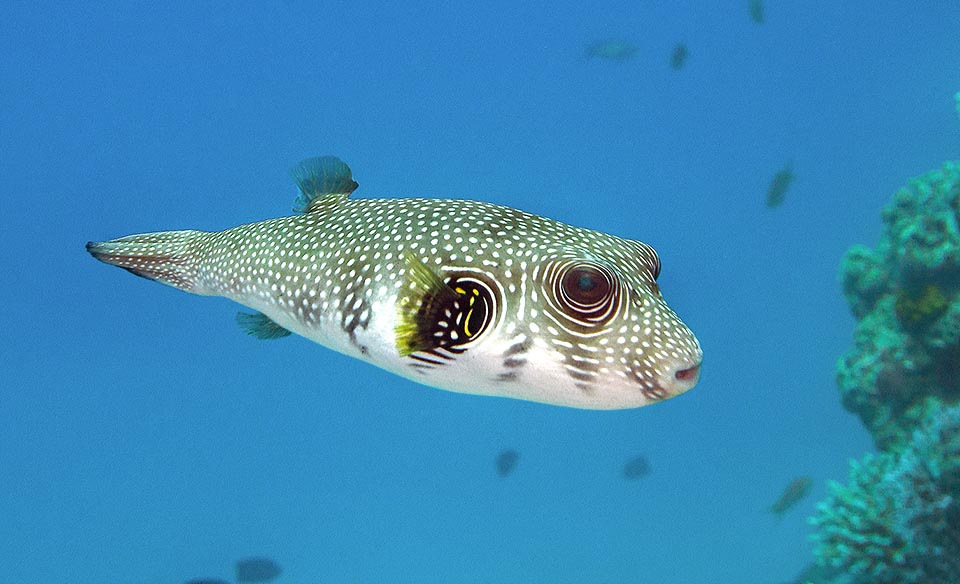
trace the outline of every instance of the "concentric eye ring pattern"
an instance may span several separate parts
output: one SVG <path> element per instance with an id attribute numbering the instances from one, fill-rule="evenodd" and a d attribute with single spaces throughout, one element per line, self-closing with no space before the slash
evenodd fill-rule
<path id="1" fill-rule="evenodd" d="M 621 310 L 623 297 L 621 282 L 611 270 L 600 264 L 579 259 L 566 259 L 550 262 L 544 269 L 548 303 L 554 313 L 575 326 L 590 329 L 601 327 L 612 319 Z"/>

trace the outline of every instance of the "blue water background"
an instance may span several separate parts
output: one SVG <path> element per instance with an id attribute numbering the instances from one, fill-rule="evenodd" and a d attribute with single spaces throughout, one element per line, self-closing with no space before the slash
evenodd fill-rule
<path id="1" fill-rule="evenodd" d="M 191 2 L 45 3 L 10 1 L 0 4 L 0 385 L 0 578 L 3 582 L 173 584 L 198 576 L 231 577 L 233 560 L 253 553 L 273 556 L 286 570 L 278 582 L 511 583 L 754 583 L 787 581 L 812 558 L 805 519 L 826 492 L 826 480 L 845 477 L 847 461 L 872 448 L 868 434 L 838 403 L 833 362 L 850 344 L 853 323 L 837 282 L 840 258 L 848 245 L 878 241 L 880 208 L 907 179 L 960 155 L 960 126 L 952 95 L 960 89 L 960 6 L 955 2 L 768 2 L 763 26 L 750 22 L 745 2 L 674 2 L 524 3 Z M 286 171 L 301 157 L 336 153 L 351 165 L 361 186 L 356 196 L 432 196 L 484 199 L 651 243 L 663 258 L 663 295 L 700 337 L 705 355 L 702 381 L 693 392 L 657 406 L 618 412 L 592 412 L 444 392 L 422 387 L 298 338 L 265 343 L 246 336 L 233 324 L 236 307 L 226 300 L 194 297 L 97 263 L 84 252 L 83 243 L 143 231 L 188 228 L 219 229 L 288 213 L 296 193 Z M 778 521 L 765 510 L 799 474 L 815 477 L 813 493 Z M 584 46 L 604 38 L 624 39 L 639 47 L 635 58 L 620 62 L 587 59 Z M 782 207 L 768 210 L 763 201 L 771 176 L 790 161 L 797 177 Z M 637 482 L 622 479 L 622 464 L 639 453 L 647 457 L 652 472 Z M 522 454 L 512 477 L 498 478 L 493 459 L 506 446 Z M 668 56 L 681 40 L 691 52 L 685 69 L 671 70 Z"/>

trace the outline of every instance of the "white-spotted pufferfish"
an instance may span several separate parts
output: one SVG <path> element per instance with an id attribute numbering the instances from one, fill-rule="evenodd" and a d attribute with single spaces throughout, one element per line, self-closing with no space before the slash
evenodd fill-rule
<path id="1" fill-rule="evenodd" d="M 357 185 L 348 166 L 333 156 L 303 160 L 292 172 L 301 192 L 294 216 L 272 219 L 215 232 L 188 230 L 139 234 L 87 245 L 88 252 L 101 261 L 194 294 L 224 296 L 259 312 L 238 315 L 238 322 L 249 333 L 264 339 L 296 334 L 423 384 L 457 392 L 502 396 L 587 409 L 617 409 L 639 407 L 686 392 L 698 382 L 702 352 L 694 335 L 665 303 L 656 282 L 661 266 L 656 252 L 646 244 L 572 226 L 510 208 L 475 201 L 431 199 L 349 199 Z"/>

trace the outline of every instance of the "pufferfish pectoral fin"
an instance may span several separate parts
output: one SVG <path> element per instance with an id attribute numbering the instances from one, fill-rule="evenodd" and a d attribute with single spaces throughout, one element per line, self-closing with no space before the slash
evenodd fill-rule
<path id="1" fill-rule="evenodd" d="M 452 275 L 445 282 L 436 272 L 426 265 L 409 250 L 403 252 L 406 271 L 403 285 L 397 299 L 398 318 L 395 328 L 395 342 L 400 356 L 408 356 L 421 351 L 433 352 L 437 349 L 445 349 L 450 352 L 462 352 L 463 348 L 457 348 L 475 339 L 486 329 L 493 316 L 492 300 L 487 289 L 473 280 Z"/>
<path id="2" fill-rule="evenodd" d="M 262 313 L 257 313 L 251 314 L 242 312 L 238 312 L 236 316 L 237 323 L 246 333 L 259 339 L 269 340 L 282 338 L 291 335 L 291 332 L 281 326 Z"/>
<path id="3" fill-rule="evenodd" d="M 404 250 L 403 255 L 406 272 L 402 288 L 397 300 L 397 323 L 395 327 L 395 340 L 397 349 L 401 356 L 407 356 L 413 353 L 436 348 L 438 343 L 430 334 L 431 322 L 444 307 L 454 302 L 458 295 L 453 289 L 444 283 L 440 277 L 409 250 Z"/>
<path id="4" fill-rule="evenodd" d="M 290 171 L 301 192 L 295 203 L 293 210 L 298 213 L 311 213 L 323 208 L 336 205 L 347 198 L 358 186 L 357 182 L 353 180 L 351 171 L 348 165 L 335 156 L 324 156 L 309 158 L 302 161 Z"/>

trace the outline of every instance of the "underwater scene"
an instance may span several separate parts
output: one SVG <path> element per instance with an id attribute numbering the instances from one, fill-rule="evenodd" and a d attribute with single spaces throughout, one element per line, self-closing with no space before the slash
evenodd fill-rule
<path id="1" fill-rule="evenodd" d="M 960 6 L 957 2 L 611 1 L 577 4 L 408 2 L 55 3 L 12 0 L 0 4 L 0 294 L 5 333 L 0 338 L 0 582 L 92 584 L 411 583 L 957 584 L 960 579 Z"/>

